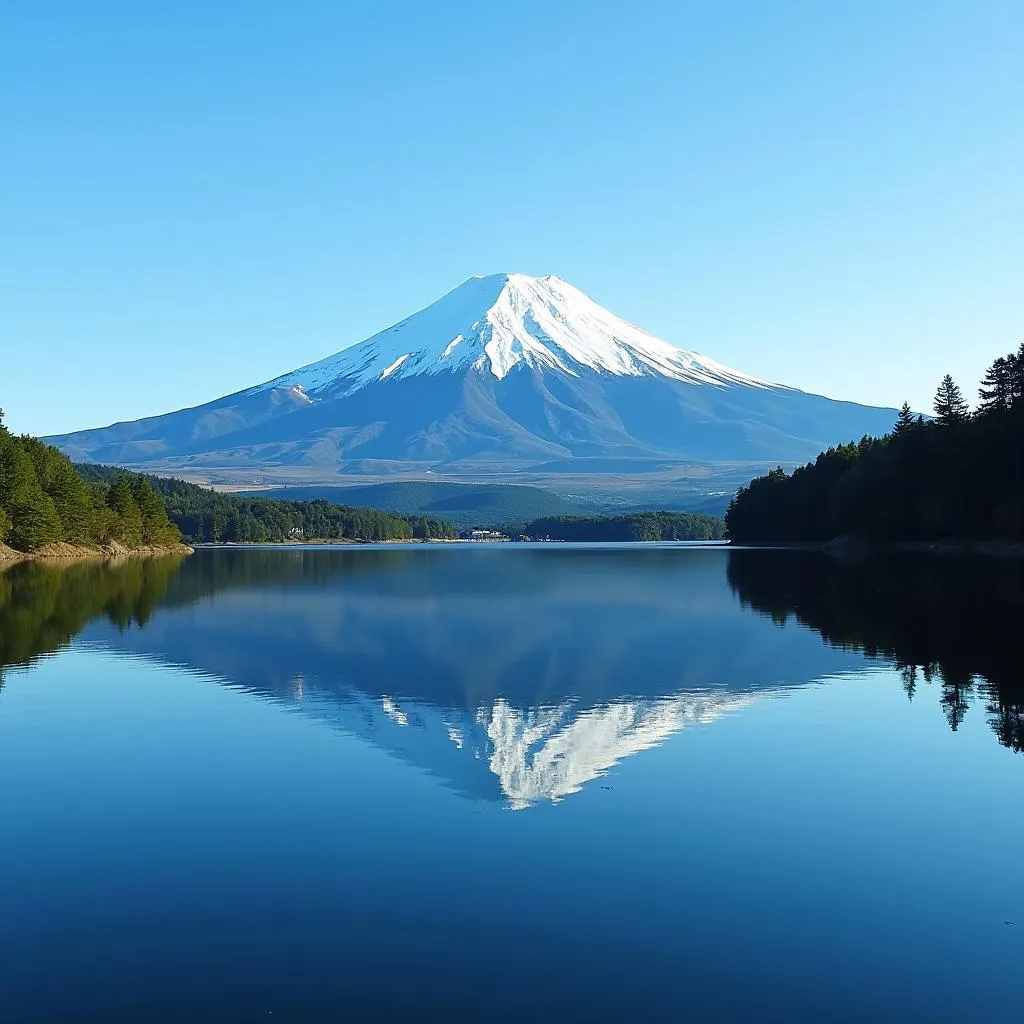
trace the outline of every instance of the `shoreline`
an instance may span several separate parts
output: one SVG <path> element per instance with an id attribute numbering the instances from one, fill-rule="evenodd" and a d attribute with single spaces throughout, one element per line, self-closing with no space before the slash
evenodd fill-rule
<path id="1" fill-rule="evenodd" d="M 320 538 L 308 540 L 293 539 L 278 541 L 238 541 L 216 542 L 195 542 L 189 546 L 191 550 L 220 550 L 233 548 L 270 547 L 354 546 L 392 544 L 447 544 L 460 542 L 459 538 L 412 538 L 381 540 L 377 541 L 373 540 L 343 538 L 331 539 Z"/>
<path id="2" fill-rule="evenodd" d="M 220 550 L 236 548 L 279 548 L 288 547 L 394 545 L 459 545 L 463 546 L 498 545 L 520 546 L 525 545 L 629 545 L 634 546 L 676 544 L 684 544 L 709 548 L 729 548 L 728 540 L 696 540 L 692 541 L 674 540 L 582 540 L 542 539 L 522 541 L 507 537 L 493 538 L 461 538 L 416 538 L 375 541 L 371 540 L 333 539 L 229 542 L 197 542 L 191 545 L 194 550 Z"/>
<path id="3" fill-rule="evenodd" d="M 84 561 L 118 561 L 134 558 L 149 558 L 173 555 L 191 555 L 195 549 L 187 544 L 160 545 L 146 545 L 136 548 L 128 548 L 116 542 L 97 546 L 55 542 L 31 552 L 18 551 L 0 543 L 0 570 L 25 561 L 39 562 L 53 565 L 72 564 Z"/>

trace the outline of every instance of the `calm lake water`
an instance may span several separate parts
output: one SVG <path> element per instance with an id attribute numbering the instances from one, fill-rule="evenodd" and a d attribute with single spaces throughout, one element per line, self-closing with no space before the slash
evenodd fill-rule
<path id="1" fill-rule="evenodd" d="M 1024 1017 L 1024 738 L 1020 649 L 1024 580 L 1019 566 L 909 558 L 850 568 L 815 555 L 660 546 L 482 545 L 201 551 L 187 560 L 53 570 L 23 564 L 0 576 L 0 1004 L 1 1021 L 536 1020 L 1021 1021 Z"/>

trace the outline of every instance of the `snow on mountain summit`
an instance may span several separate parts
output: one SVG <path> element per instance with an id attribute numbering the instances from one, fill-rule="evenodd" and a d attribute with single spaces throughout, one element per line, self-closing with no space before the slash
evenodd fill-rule
<path id="1" fill-rule="evenodd" d="M 555 276 L 535 277 L 519 274 L 499 274 L 471 278 L 426 308 L 366 340 L 252 390 L 299 387 L 315 399 L 317 392 L 350 393 L 376 381 L 471 368 L 501 380 L 519 364 L 578 376 L 588 371 L 619 376 L 658 376 L 697 384 L 771 387 L 767 382 L 735 371 L 703 355 L 677 347 L 655 337 L 605 309 L 567 282 Z"/>

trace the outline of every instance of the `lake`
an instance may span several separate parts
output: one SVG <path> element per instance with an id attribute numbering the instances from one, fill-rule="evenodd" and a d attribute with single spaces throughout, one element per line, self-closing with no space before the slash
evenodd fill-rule
<path id="1" fill-rule="evenodd" d="M 1024 690 L 1019 639 L 1024 613 L 1024 571 L 996 561 L 893 557 L 853 567 L 817 555 L 665 545 L 581 546 L 546 544 L 201 550 L 188 559 L 52 569 L 23 563 L 0 576 L 0 1021 L 535 1020 L 1021 1021 L 1024 954 Z"/>

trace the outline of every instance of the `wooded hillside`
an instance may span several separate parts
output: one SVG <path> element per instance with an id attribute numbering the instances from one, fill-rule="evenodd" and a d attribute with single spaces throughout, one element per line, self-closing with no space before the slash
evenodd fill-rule
<path id="1" fill-rule="evenodd" d="M 174 545 L 182 540 L 178 530 L 169 520 L 162 501 L 145 479 L 114 472 L 107 480 L 87 482 L 59 450 L 31 436 L 14 436 L 4 427 L 0 411 L 0 542 L 18 551 L 31 552 L 60 540 L 83 545 L 118 543 L 131 549 L 146 545 Z"/>
<path id="2" fill-rule="evenodd" d="M 452 539 L 458 534 L 450 522 L 437 517 L 416 515 L 404 516 L 372 509 L 332 504 L 325 500 L 297 501 L 243 496 L 215 491 L 183 480 L 144 476 L 145 481 L 161 496 L 171 521 L 177 525 L 186 541 L 195 543 L 244 542 L 270 543 L 291 540 L 341 540 L 384 541 L 414 539 Z M 102 482 L 117 476 L 119 470 L 104 466 L 81 465 L 77 468 L 88 479 Z"/>

